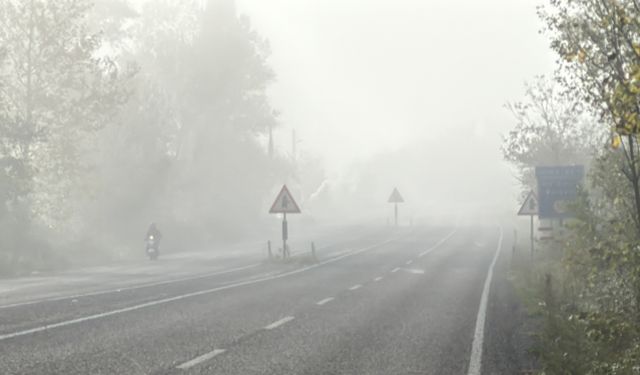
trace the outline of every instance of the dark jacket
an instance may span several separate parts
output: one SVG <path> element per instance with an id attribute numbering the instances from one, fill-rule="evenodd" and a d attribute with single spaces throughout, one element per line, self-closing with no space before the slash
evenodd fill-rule
<path id="1" fill-rule="evenodd" d="M 151 224 L 147 232 L 145 240 L 151 236 L 153 236 L 156 241 L 158 241 L 162 238 L 162 234 L 161 233 L 157 228 L 155 224 Z"/>

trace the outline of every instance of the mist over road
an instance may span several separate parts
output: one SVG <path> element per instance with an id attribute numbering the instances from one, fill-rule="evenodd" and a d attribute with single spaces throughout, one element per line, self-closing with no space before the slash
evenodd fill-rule
<path id="1" fill-rule="evenodd" d="M 311 262 L 303 251 L 304 243 L 293 244 L 294 256 L 290 263 L 266 262 L 264 254 L 239 249 L 227 255 L 193 260 L 185 256 L 176 256 L 124 269 L 110 269 L 97 276 L 80 279 L 67 275 L 59 276 L 56 283 L 32 284 L 29 288 L 0 290 L 0 372 L 4 374 L 183 374 L 468 374 L 472 347 L 484 348 L 483 341 L 499 342 L 492 327 L 494 320 L 489 307 L 482 338 L 478 341 L 479 308 L 489 269 L 500 245 L 506 249 L 508 240 L 497 226 L 421 227 L 407 228 L 369 227 L 316 238 L 318 262 Z M 493 346 L 481 353 L 482 366 L 492 366 L 493 352 L 500 349 Z M 508 251 L 502 251 L 495 272 L 500 272 Z M 494 294 L 488 292 L 489 306 Z"/>

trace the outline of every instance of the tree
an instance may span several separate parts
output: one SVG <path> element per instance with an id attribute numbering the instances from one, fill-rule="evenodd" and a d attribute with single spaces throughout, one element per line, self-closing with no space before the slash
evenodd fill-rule
<path id="1" fill-rule="evenodd" d="M 589 171 L 589 189 L 582 192 L 574 207 L 577 217 L 570 225 L 567 236 L 560 245 L 563 252 L 562 270 L 555 275 L 564 282 L 555 291 L 560 297 L 554 307 L 544 305 L 550 321 L 569 330 L 549 331 L 545 340 L 550 344 L 543 353 L 543 360 L 556 362 L 548 368 L 555 373 L 620 374 L 637 374 L 640 357 L 640 252 L 638 246 L 640 231 L 639 149 L 637 136 L 640 130 L 638 121 L 640 85 L 640 51 L 638 39 L 640 32 L 640 3 L 636 0 L 552 0 L 550 6 L 538 10 L 552 39 L 552 47 L 558 54 L 559 75 L 561 82 L 571 95 L 581 100 L 600 115 L 599 129 L 614 133 L 614 147 L 622 136 L 621 149 L 605 147 L 599 149 Z M 580 369 L 576 368 L 575 358 L 579 358 Z"/>
<path id="2" fill-rule="evenodd" d="M 126 99 L 126 73 L 107 56 L 98 52 L 101 46 L 100 35 L 90 33 L 85 19 L 92 5 L 88 0 L 62 0 L 58 1 L 36 0 L 23 1 L 0 0 L 0 40 L 6 51 L 6 63 L 2 70 L 4 81 L 0 89 L 0 116 L 1 122 L 0 157 L 13 187 L 7 201 L 10 212 L 15 216 L 20 212 L 25 213 L 24 222 L 37 221 L 54 230 L 62 230 L 75 211 L 75 196 L 83 190 L 83 174 L 89 166 L 85 156 L 92 145 L 92 138 L 97 130 L 105 126 L 118 108 Z"/>
<path id="3" fill-rule="evenodd" d="M 544 77 L 537 77 L 535 81 L 526 85 L 526 101 L 510 103 L 506 105 L 513 115 L 516 121 L 516 125 L 503 140 L 502 151 L 505 159 L 515 165 L 519 170 L 519 179 L 527 191 L 535 187 L 534 166 L 542 165 L 586 164 L 591 157 L 602 143 L 604 131 L 593 126 L 597 122 L 580 99 L 570 96 L 556 83 Z"/>
<path id="4" fill-rule="evenodd" d="M 539 14 L 546 23 L 552 42 L 551 47 L 561 56 L 558 61 L 565 86 L 575 95 L 582 98 L 600 113 L 604 123 L 624 138 L 623 151 L 625 157 L 622 169 L 633 191 L 634 222 L 640 237 L 640 169 L 638 158 L 640 150 L 636 136 L 640 130 L 640 42 L 637 37 L 640 33 L 640 3 L 636 0 L 586 0 L 582 1 L 552 0 L 550 7 L 540 9 Z"/>
<path id="5" fill-rule="evenodd" d="M 97 186 L 103 191 L 89 209 L 91 221 L 110 229 L 113 241 L 139 238 L 138 232 L 151 221 L 159 221 L 162 226 L 173 232 L 165 240 L 180 242 L 181 246 L 196 246 L 206 235 L 215 239 L 238 235 L 257 227 L 256 223 L 265 216 L 264 201 L 276 179 L 282 180 L 288 166 L 280 160 L 270 160 L 259 140 L 276 121 L 276 116 L 267 100 L 266 89 L 275 76 L 266 63 L 269 52 L 267 42 L 251 29 L 248 19 L 237 14 L 232 1 L 209 1 L 204 7 L 201 1 L 158 0 L 144 5 L 127 30 L 129 40 L 119 52 L 122 57 L 135 60 L 140 71 L 131 82 L 135 89 L 119 116 L 119 124 L 101 131 L 102 157 Z"/>

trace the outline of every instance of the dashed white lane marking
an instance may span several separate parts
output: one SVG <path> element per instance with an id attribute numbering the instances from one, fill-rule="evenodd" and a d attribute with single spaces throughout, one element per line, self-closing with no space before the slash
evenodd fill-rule
<path id="1" fill-rule="evenodd" d="M 398 272 L 400 269 L 401 268 L 397 267 L 395 268 L 390 272 L 394 273 Z"/>
<path id="2" fill-rule="evenodd" d="M 325 304 L 335 299 L 333 297 L 329 297 L 324 299 L 323 299 L 317 302 L 316 301 L 316 305 L 318 305 L 320 306 Z"/>
<path id="3" fill-rule="evenodd" d="M 419 254 L 419 257 L 422 257 L 430 253 L 436 249 L 449 239 L 457 230 L 458 229 L 455 229 L 451 232 L 444 238 L 439 241 L 434 245 L 430 248 L 424 251 Z"/>
<path id="4" fill-rule="evenodd" d="M 487 306 L 493 273 L 493 270 L 499 256 L 501 250 L 503 238 L 503 231 L 501 226 L 500 228 L 500 234 L 498 242 L 498 245 L 488 271 L 481 297 L 479 309 L 477 317 L 468 370 L 468 375 L 481 375 L 481 368 L 483 345 Z"/>
<path id="5" fill-rule="evenodd" d="M 211 277 L 254 268 L 260 265 L 259 263 L 249 265 L 211 273 L 188 277 L 141 284 L 131 286 L 93 292 L 55 297 L 35 300 L 5 305 L 0 306 L 0 310 L 5 309 L 42 303 L 59 301 L 69 299 L 76 299 L 81 298 L 121 292 L 162 285 L 194 280 Z"/>
<path id="6" fill-rule="evenodd" d="M 296 318 L 292 316 L 288 316 L 283 318 L 264 327 L 265 330 L 272 330 L 289 322 L 295 319 Z"/>
<path id="7" fill-rule="evenodd" d="M 406 262 L 406 265 L 411 265 L 413 262 L 413 260 L 410 260 Z"/>
<path id="8" fill-rule="evenodd" d="M 195 358 L 189 361 L 177 366 L 177 368 L 182 370 L 186 370 L 197 365 L 201 363 L 209 360 L 217 356 L 218 355 L 222 354 L 227 350 L 223 349 L 216 349 L 211 352 L 205 354 Z"/>
<path id="9" fill-rule="evenodd" d="M 426 272 L 422 269 L 412 269 L 405 268 L 401 269 L 405 272 L 406 272 L 414 274 L 423 274 Z"/>
<path id="10" fill-rule="evenodd" d="M 349 288 L 349 290 L 353 291 L 358 289 L 362 287 L 362 285 L 360 284 L 356 284 Z"/>
<path id="11" fill-rule="evenodd" d="M 370 246 L 336 257 L 317 263 L 287 272 L 281 273 L 277 275 L 242 281 L 221 286 L 210 289 L 193 292 L 176 296 L 148 302 L 132 306 L 87 316 L 60 322 L 41 326 L 25 330 L 4 334 L 0 334 L 0 341 L 27 335 L 80 323 L 99 319 L 145 308 L 164 304 L 194 297 L 213 293 L 234 288 L 278 279 L 305 272 L 337 261 L 347 257 L 359 254 L 381 246 L 394 240 L 393 238 L 371 246 Z"/>
<path id="12" fill-rule="evenodd" d="M 377 282 L 383 279 L 383 277 L 379 276 L 380 277 L 376 277 L 374 280 L 374 282 Z"/>

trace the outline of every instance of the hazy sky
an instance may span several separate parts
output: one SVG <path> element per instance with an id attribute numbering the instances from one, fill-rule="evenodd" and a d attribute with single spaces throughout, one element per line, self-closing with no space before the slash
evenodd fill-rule
<path id="1" fill-rule="evenodd" d="M 443 1 L 411 0 L 237 0 L 239 11 L 250 16 L 254 27 L 271 42 L 272 54 L 270 62 L 279 77 L 271 90 L 273 105 L 282 112 L 282 127 L 277 140 L 279 148 L 291 149 L 290 129 L 294 126 L 301 139 L 300 150 L 323 156 L 330 172 L 335 172 L 355 161 L 429 139 L 455 142 L 456 137 L 471 135 L 479 137 L 485 147 L 492 147 L 498 159 L 499 135 L 507 130 L 513 121 L 503 107 L 504 101 L 522 98 L 524 80 L 552 72 L 554 59 L 545 36 L 538 34 L 541 26 L 535 11 L 536 2 L 523 0 Z"/>

